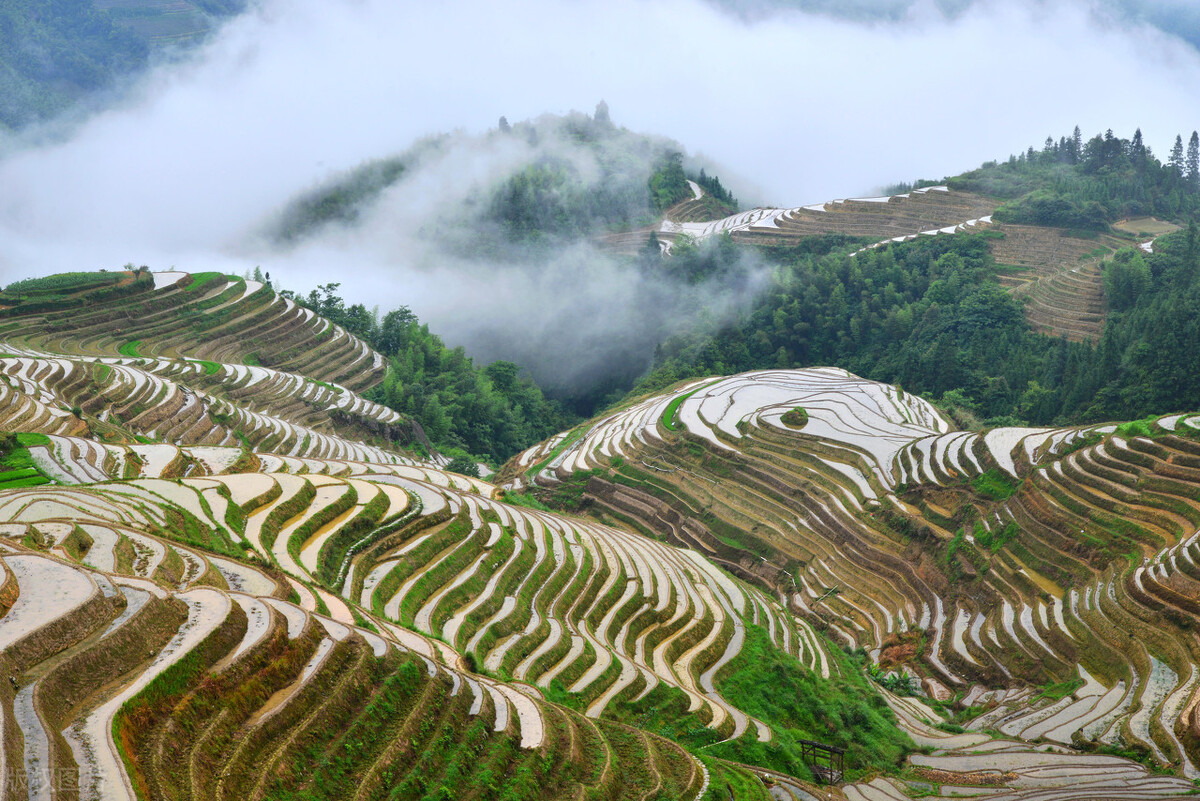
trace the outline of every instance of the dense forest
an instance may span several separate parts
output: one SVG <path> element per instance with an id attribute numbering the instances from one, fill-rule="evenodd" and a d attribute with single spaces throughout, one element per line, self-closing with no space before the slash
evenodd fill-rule
<path id="1" fill-rule="evenodd" d="M 166 4 L 150 2 L 126 2 L 102 7 L 90 0 L 6 0 L 0 4 L 0 129 L 16 129 L 54 116 L 91 93 L 113 87 L 119 79 L 147 68 L 153 50 L 160 44 L 176 45 L 189 39 L 177 29 L 185 16 L 184 32 L 191 32 L 190 39 L 210 27 L 210 20 L 237 13 L 245 8 L 246 0 L 184 0 L 163 9 Z"/>
<path id="2" fill-rule="evenodd" d="M 528 445 L 550 436 L 575 422 L 557 403 L 546 399 L 539 388 L 512 362 L 497 361 L 479 369 L 461 347 L 450 349 L 405 306 L 379 317 L 360 304 L 347 305 L 337 293 L 340 284 L 330 282 L 304 296 L 283 293 L 370 343 L 387 358 L 388 368 L 384 383 L 367 393 L 369 398 L 416 419 L 432 442 L 448 456 L 473 455 L 499 463 Z"/>
<path id="3" fill-rule="evenodd" d="M 773 367 L 834 365 L 944 401 L 965 420 L 994 424 L 1058 424 L 1132 418 L 1200 407 L 1200 356 L 1193 345 L 1200 340 L 1200 246 L 1194 221 L 1188 229 L 1157 240 L 1153 255 L 1131 248 L 1119 251 L 1105 267 L 1105 289 L 1111 314 L 1097 345 L 1056 340 L 1029 330 L 1019 301 L 1000 288 L 986 239 L 999 233 L 924 238 L 850 256 L 846 247 L 763 250 L 764 257 L 777 265 L 769 288 L 753 309 L 715 332 L 674 336 L 657 349 L 654 368 L 635 391 L 655 389 L 687 377 Z M 995 219 L 1087 231 L 1107 230 L 1111 220 L 1150 213 L 1187 223 L 1200 211 L 1200 136 L 1193 134 L 1187 147 L 1179 136 L 1167 163 L 1158 162 L 1138 132 L 1128 141 L 1107 133 L 1083 142 L 1077 128 L 1074 134 L 946 181 L 953 187 L 1008 198 Z"/>
<path id="4" fill-rule="evenodd" d="M 58 0 L 50 4 L 39 0 L 6 0 L 0 7 L 0 124 L 10 128 L 17 128 L 60 111 L 77 96 L 110 85 L 116 77 L 144 67 L 150 54 L 148 44 L 132 33 L 119 27 L 107 13 L 94 7 L 91 0 Z"/>
<path id="5" fill-rule="evenodd" d="M 1056 140 L 1048 137 L 1040 150 L 1030 147 L 1027 151 L 1010 156 L 1007 161 L 985 163 L 981 168 L 946 180 L 950 187 L 1010 199 L 995 215 L 996 221 L 1101 231 L 1118 218 L 1154 215 L 1170 219 L 1190 217 L 1200 210 L 1200 134 L 1193 132 L 1185 149 L 1183 137 L 1178 135 L 1166 163 L 1161 162 L 1146 144 L 1139 128 L 1129 140 L 1118 138 L 1110 130 L 1085 142 L 1077 126 L 1072 134 Z"/>

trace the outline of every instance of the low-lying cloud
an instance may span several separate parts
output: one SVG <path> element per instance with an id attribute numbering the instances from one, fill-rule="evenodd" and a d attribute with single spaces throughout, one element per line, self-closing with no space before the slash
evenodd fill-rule
<path id="1" fill-rule="evenodd" d="M 1110 127 L 1125 136 L 1139 125 L 1160 155 L 1177 133 L 1200 127 L 1195 115 L 1200 59 L 1194 47 L 1130 13 L 1107 13 L 1117 3 L 961 3 L 949 14 L 933 2 L 885 2 L 856 20 L 769 3 L 750 14 L 700 0 L 523 0 L 502 4 L 465 0 L 418 4 L 371 0 L 263 0 L 188 59 L 154 71 L 121 102 L 51 143 L 8 140 L 0 168 L 0 283 L 63 269 L 93 269 L 133 262 L 158 268 L 245 270 L 259 264 L 289 289 L 341 280 L 348 301 L 389 308 L 405 303 L 450 339 L 484 358 L 520 355 L 511 343 L 522 328 L 545 337 L 546 362 L 560 361 L 565 376 L 578 354 L 626 336 L 631 316 L 655 315 L 652 287 L 581 243 L 537 270 L 485 269 L 413 243 L 412 224 L 430 212 L 447 187 L 482 187 L 503 162 L 490 158 L 424 176 L 426 186 L 385 199 L 365 224 L 287 250 L 267 243 L 258 234 L 290 198 L 367 159 L 393 154 L 434 131 L 480 134 L 503 114 L 513 121 L 608 101 L 617 124 L 673 137 L 707 158 L 743 202 L 790 205 L 863 194 L 892 181 L 952 174 L 1081 126 L 1086 136 Z M 555 351 L 568 337 L 547 336 L 569 323 L 580 331 L 573 351 Z M 1170 1 L 1123 5 L 1160 14 Z"/>

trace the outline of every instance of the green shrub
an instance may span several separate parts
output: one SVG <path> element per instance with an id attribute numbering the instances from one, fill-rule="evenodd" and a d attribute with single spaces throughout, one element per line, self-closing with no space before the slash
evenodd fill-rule
<path id="1" fill-rule="evenodd" d="M 802 407 L 796 407 L 783 415 L 781 421 L 789 427 L 798 429 L 804 427 L 808 420 L 807 412 Z"/>
<path id="2" fill-rule="evenodd" d="M 1010 476 L 999 469 L 993 468 L 974 478 L 971 482 L 971 487 L 979 494 L 991 500 L 1000 501 L 1010 498 L 1018 490 L 1018 485 Z"/>

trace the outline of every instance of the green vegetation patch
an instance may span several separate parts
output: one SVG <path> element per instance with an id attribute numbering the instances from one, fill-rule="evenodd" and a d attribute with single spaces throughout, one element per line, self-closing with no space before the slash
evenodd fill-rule
<path id="1" fill-rule="evenodd" d="M 800 407 L 796 407 L 782 415 L 781 420 L 784 424 L 792 428 L 799 429 L 804 427 L 808 421 L 808 416 L 806 411 Z"/>
<path id="2" fill-rule="evenodd" d="M 971 480 L 971 486 L 978 494 L 995 501 L 1002 501 L 1011 497 L 1019 487 L 1018 483 L 999 469 L 993 468 Z"/>
<path id="3" fill-rule="evenodd" d="M 895 770 L 914 746 L 900 729 L 882 696 L 870 686 L 860 667 L 833 648 L 828 653 L 839 664 L 841 676 L 824 679 L 775 647 L 762 626 L 747 626 L 744 648 L 718 676 L 717 684 L 722 695 L 738 708 L 768 723 L 774 735 L 771 742 L 759 743 L 752 732 L 735 742 L 723 743 L 704 749 L 707 754 L 749 764 L 755 764 L 799 776 L 808 774 L 800 757 L 799 739 L 811 739 L 847 749 L 846 764 L 848 777 L 862 776 L 874 771 Z"/>
<path id="4" fill-rule="evenodd" d="M 184 289 L 184 291 L 196 291 L 208 285 L 217 280 L 228 280 L 226 276 L 219 272 L 201 272 L 192 274 L 192 280 Z"/>
<path id="5" fill-rule="evenodd" d="M 33 466 L 0 471 L 0 490 L 43 485 L 51 482 Z M 26 458 L 29 451 L 22 449 Z"/>
<path id="6" fill-rule="evenodd" d="M 4 289 L 4 294 L 34 294 L 70 292 L 118 283 L 127 276 L 121 272 L 67 272 L 44 277 L 27 279 L 9 284 Z"/>
<path id="7" fill-rule="evenodd" d="M 1143 419 L 1130 421 L 1119 425 L 1116 432 L 1121 436 L 1128 438 L 1142 437 L 1149 438 L 1159 437 L 1163 435 L 1163 430 L 1154 425 L 1157 416 L 1153 416 Z"/>
<path id="8" fill-rule="evenodd" d="M 661 421 L 666 430 L 673 431 L 677 430 L 676 425 L 675 418 L 679 409 L 683 402 L 699 391 L 717 382 L 713 381 L 692 390 L 672 400 L 664 411 Z"/>
<path id="9" fill-rule="evenodd" d="M 213 375 L 217 373 L 221 370 L 221 365 L 215 362 L 206 360 L 195 359 L 189 360 L 202 366 L 206 375 Z"/>
<path id="10" fill-rule="evenodd" d="M 716 683 L 721 695 L 734 706 L 770 725 L 773 734 L 771 742 L 759 743 L 753 726 L 737 741 L 721 742 L 721 735 L 706 726 L 698 716 L 687 712 L 688 700 L 681 691 L 660 684 L 638 703 L 616 700 L 607 707 L 606 716 L 676 741 L 696 753 L 761 767 L 804 778 L 811 776 L 800 755 L 799 739 L 809 739 L 846 748 L 846 768 L 849 781 L 876 772 L 893 772 L 915 746 L 897 725 L 882 696 L 868 682 L 861 665 L 834 648 L 827 651 L 842 675 L 825 679 L 778 649 L 761 626 L 749 625 L 742 650 L 718 675 Z M 567 692 L 555 681 L 547 693 L 548 700 L 570 706 L 578 704 L 577 696 Z"/>
<path id="11" fill-rule="evenodd" d="M 541 511 L 554 511 L 531 494 L 510 491 L 506 491 L 501 498 L 507 504 L 525 507 Z"/>
<path id="12" fill-rule="evenodd" d="M 1011 521 L 1001 529 L 997 531 L 988 531 L 981 522 L 977 521 L 975 525 L 973 535 L 977 544 L 995 553 L 1017 537 L 1021 529 L 1015 521 Z"/>
<path id="13" fill-rule="evenodd" d="M 1062 682 L 1044 685 L 1034 700 L 1045 699 L 1051 702 L 1056 702 L 1073 693 L 1078 689 L 1083 686 L 1084 682 L 1080 677 Z"/>
<path id="14" fill-rule="evenodd" d="M 50 441 L 46 435 L 35 433 L 1 433 L 0 438 L 0 470 L 0 489 L 10 489 L 27 486 L 34 486 L 49 483 L 49 479 L 41 474 L 34 464 L 28 448 L 37 446 L 48 445 Z"/>
<path id="15" fill-rule="evenodd" d="M 118 351 L 121 355 L 129 357 L 139 358 L 142 356 L 138 351 L 138 347 L 142 344 L 142 340 L 136 340 L 127 342 L 120 346 Z"/>

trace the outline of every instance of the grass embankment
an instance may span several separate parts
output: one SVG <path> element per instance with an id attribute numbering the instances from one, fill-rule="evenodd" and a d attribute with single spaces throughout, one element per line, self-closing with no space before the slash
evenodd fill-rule
<path id="1" fill-rule="evenodd" d="M 675 419 L 678 411 L 683 402 L 699 391 L 713 385 L 722 379 L 718 379 L 698 387 L 672 400 L 665 409 L 661 419 L 662 424 L 668 431 L 677 431 Z"/>
<path id="2" fill-rule="evenodd" d="M 971 486 L 977 493 L 993 501 L 1003 501 L 1011 497 L 1019 487 L 1016 481 L 999 469 L 993 468 L 972 479 Z"/>
<path id="3" fill-rule="evenodd" d="M 810 739 L 845 748 L 847 776 L 850 781 L 876 772 L 895 772 L 915 746 L 897 725 L 882 696 L 869 683 L 859 666 L 836 649 L 828 649 L 842 675 L 825 679 L 777 649 L 762 626 L 748 625 L 742 651 L 719 673 L 715 684 L 721 695 L 735 707 L 768 724 L 773 732 L 771 742 L 759 743 L 753 725 L 739 740 L 726 742 L 697 715 L 688 713 L 688 699 L 682 692 L 661 684 L 639 702 L 615 700 L 606 709 L 606 716 L 675 741 L 695 753 L 774 770 L 801 778 L 812 778 L 801 757 L 799 739 Z M 555 680 L 547 693 L 548 700 L 577 709 L 581 700 Z"/>
<path id="4" fill-rule="evenodd" d="M 28 448 L 37 446 L 50 445 L 50 440 L 46 435 L 34 433 L 10 433 L 0 435 L 0 489 L 13 489 L 50 483 L 50 479 L 41 474 L 33 462 Z"/>
<path id="5" fill-rule="evenodd" d="M 781 420 L 784 424 L 792 428 L 797 429 L 803 428 L 808 421 L 808 413 L 801 407 L 796 407 L 782 415 Z"/>
<path id="6" fill-rule="evenodd" d="M 206 375 L 213 375 L 221 370 L 221 365 L 212 361 L 197 359 L 190 359 L 189 361 L 201 365 Z"/>
<path id="7" fill-rule="evenodd" d="M 29 294 L 52 293 L 81 290 L 118 283 L 127 276 L 122 272 L 67 272 L 39 278 L 28 279 L 11 283 L 4 288 L 4 294 Z"/>
<path id="8" fill-rule="evenodd" d="M 203 272 L 192 274 L 190 283 L 183 290 L 190 292 L 198 290 L 208 285 L 212 282 L 219 279 L 224 280 L 230 280 L 224 274 L 217 272 Z"/>

